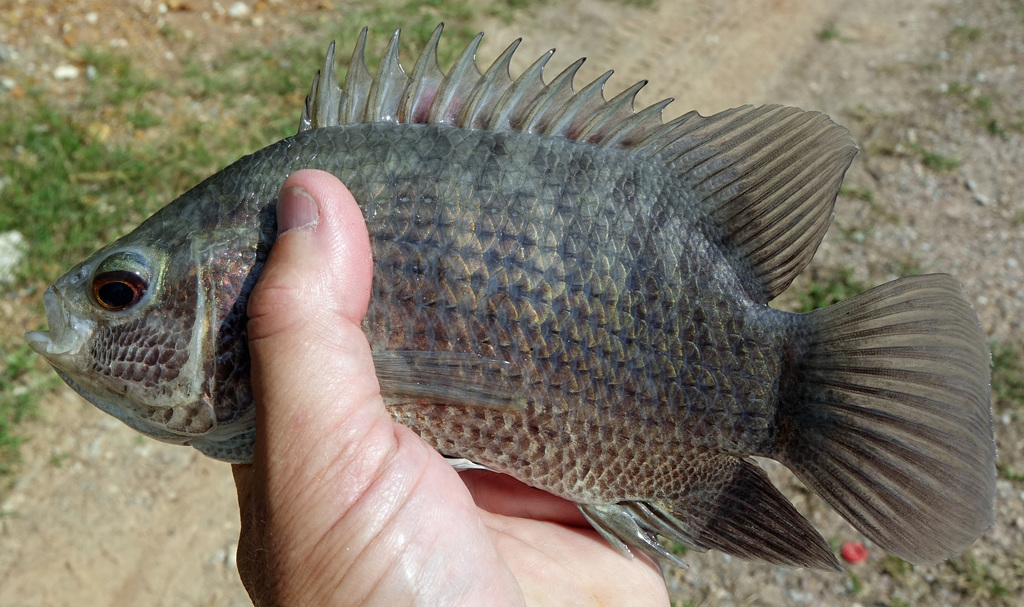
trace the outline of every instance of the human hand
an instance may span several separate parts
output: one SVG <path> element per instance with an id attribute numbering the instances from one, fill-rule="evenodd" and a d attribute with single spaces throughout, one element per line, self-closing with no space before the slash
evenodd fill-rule
<path id="1" fill-rule="evenodd" d="M 475 471 L 459 473 L 411 430 L 391 420 L 381 399 L 368 344 L 360 326 L 369 301 L 373 265 L 364 219 L 348 190 L 331 174 L 304 169 L 286 179 L 278 205 L 280 235 L 249 301 L 249 336 L 257 414 L 256 454 L 252 465 L 234 465 L 242 525 L 237 566 L 254 605 L 598 605 L 668 605 L 667 591 L 657 566 L 639 556 L 633 560 L 619 555 L 592 530 L 572 503 L 494 473 Z"/>

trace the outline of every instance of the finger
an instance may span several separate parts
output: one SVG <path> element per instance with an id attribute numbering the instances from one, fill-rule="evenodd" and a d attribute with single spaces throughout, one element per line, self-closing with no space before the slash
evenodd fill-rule
<path id="1" fill-rule="evenodd" d="M 248 464 L 232 464 L 232 470 L 233 478 L 235 483 L 240 512 L 244 513 L 248 511 L 251 505 L 253 489 L 253 467 Z"/>
<path id="2" fill-rule="evenodd" d="M 236 562 L 240 577 L 248 593 L 255 599 L 269 594 L 266 584 L 268 578 L 260 572 L 267 571 L 265 527 L 261 522 L 266 520 L 265 500 L 254 500 L 255 478 L 253 466 L 246 464 L 235 464 L 232 468 L 239 504 L 240 526 L 239 539 L 236 551 Z"/>
<path id="3" fill-rule="evenodd" d="M 589 528 L 590 526 L 577 507 L 572 502 L 538 489 L 532 488 L 509 476 L 481 470 L 468 470 L 460 473 L 461 478 L 469 490 L 477 506 L 492 513 L 508 516 L 554 522 L 577 527 Z"/>
<path id="4" fill-rule="evenodd" d="M 528 605 L 592 604 L 646 607 L 669 604 L 666 587 L 659 566 L 641 553 L 635 551 L 632 557 L 619 554 L 596 531 L 562 527 L 546 522 L 520 519 L 488 514 L 485 519 L 499 550 L 521 585 Z"/>

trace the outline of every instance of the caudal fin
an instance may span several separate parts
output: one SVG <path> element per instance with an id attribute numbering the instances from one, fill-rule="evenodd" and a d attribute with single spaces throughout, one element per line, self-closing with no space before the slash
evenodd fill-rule
<path id="1" fill-rule="evenodd" d="M 802 354 L 781 386 L 780 431 L 773 456 L 782 462 L 862 533 L 885 549 L 912 563 L 935 563 L 962 552 L 992 524 L 995 477 L 995 452 L 990 401 L 990 353 L 977 320 L 958 283 L 947 274 L 902 278 L 806 316 L 806 335 L 800 343 Z"/>

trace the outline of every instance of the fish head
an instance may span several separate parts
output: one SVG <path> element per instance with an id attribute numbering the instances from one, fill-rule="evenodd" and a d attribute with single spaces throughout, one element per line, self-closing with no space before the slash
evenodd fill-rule
<path id="1" fill-rule="evenodd" d="M 183 221 L 167 222 L 160 212 L 134 232 L 100 250 L 67 272 L 48 289 L 43 298 L 50 329 L 26 333 L 28 344 L 49 363 L 71 388 L 102 410 L 145 435 L 168 443 L 191 445 L 212 456 L 230 461 L 246 461 L 251 455 L 254 417 L 248 373 L 245 306 L 247 295 L 262 264 L 255 264 L 256 244 L 247 240 L 253 230 L 214 230 L 204 235 L 196 226 L 181 228 Z"/>
<path id="2" fill-rule="evenodd" d="M 195 274 L 191 261 L 164 249 L 138 244 L 121 244 L 104 248 L 66 273 L 43 295 L 50 331 L 32 331 L 25 335 L 32 348 L 51 364 L 63 380 L 93 404 L 141 432 L 158 439 L 179 444 L 210 431 L 217 423 L 210 400 L 203 395 L 202 351 L 206 327 L 202 321 L 194 293 L 181 288 L 176 273 Z"/>

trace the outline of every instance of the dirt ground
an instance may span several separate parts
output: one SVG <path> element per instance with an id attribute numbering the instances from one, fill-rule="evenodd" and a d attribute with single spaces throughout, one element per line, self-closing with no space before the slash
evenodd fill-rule
<path id="1" fill-rule="evenodd" d="M 822 111 L 850 129 L 863 151 L 848 175 L 834 225 L 806 275 L 822 280 L 848 267 L 856 280 L 872 285 L 912 271 L 952 273 L 962 281 L 991 340 L 1021 345 L 1024 226 L 1024 7 L 1019 0 L 864 0 L 856 3 L 837 0 L 662 0 L 647 8 L 611 0 L 554 0 L 520 13 L 513 23 L 481 19 L 478 27 L 487 34 L 481 56 L 485 64 L 517 36 L 525 37 L 513 67 L 519 71 L 548 48 L 558 48 L 548 78 L 578 56 L 589 57 L 580 77 L 587 81 L 609 68 L 618 70 L 607 89 L 613 93 L 642 77 L 652 80 L 639 99 L 646 104 L 674 95 L 667 118 L 694 108 L 705 114 L 745 103 L 779 102 Z M 239 523 L 229 468 L 191 450 L 145 440 L 63 388 L 44 402 L 40 420 L 33 422 L 16 483 L 0 506 L 0 606 L 229 606 L 250 604 L 233 565 Z M 997 524 L 962 557 L 947 565 L 909 568 L 873 549 L 866 564 L 848 566 L 849 576 L 745 563 L 716 554 L 687 554 L 691 568 L 667 576 L 677 605 L 1008 605 L 1020 594 L 1024 567 L 1024 441 L 1017 409 L 996 410 L 996 433 L 1002 464 L 1017 475 L 997 481 Z M 0 62 L 5 79 L 49 77 L 76 45 L 116 41 L 141 61 L 162 65 L 178 52 L 169 39 L 154 35 L 160 21 L 195 32 L 195 52 L 214 56 L 245 38 L 297 35 L 297 28 L 280 19 L 281 2 L 249 2 L 249 15 L 228 15 L 231 4 L 189 0 L 186 10 L 146 0 L 45 2 L 1 0 L 0 42 L 19 57 Z M 840 542 L 861 538 L 777 466 L 772 474 L 826 538 Z M 292 17 L 330 10 L 313 1 L 289 7 Z M 935 157 L 959 160 L 958 166 L 936 165 Z M 53 81 L 54 95 L 75 82 Z"/>

